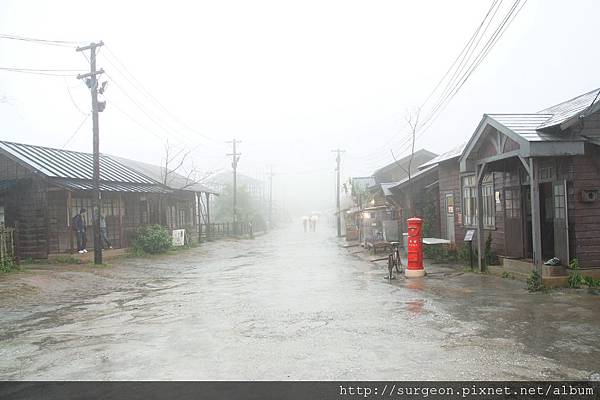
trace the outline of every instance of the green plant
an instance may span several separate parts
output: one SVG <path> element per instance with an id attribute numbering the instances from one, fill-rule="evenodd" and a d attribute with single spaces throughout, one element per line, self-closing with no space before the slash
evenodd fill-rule
<path id="1" fill-rule="evenodd" d="M 165 252 L 171 248 L 172 242 L 171 234 L 161 225 L 147 225 L 139 228 L 133 242 L 133 251 L 135 255 L 144 254 L 157 254 Z"/>
<path id="2" fill-rule="evenodd" d="M 19 269 L 18 267 L 12 259 L 7 258 L 7 259 L 2 260 L 0 263 L 0 272 L 5 273 L 6 273 Z"/>
<path id="3" fill-rule="evenodd" d="M 510 276 L 510 274 L 506 271 L 504 271 L 501 276 L 503 277 L 501 278 L 509 278 Z"/>
<path id="4" fill-rule="evenodd" d="M 568 280 L 568 284 L 570 288 L 580 288 L 582 284 L 586 283 L 584 278 L 578 270 L 572 272 L 569 276 Z"/>
<path id="5" fill-rule="evenodd" d="M 535 292 L 540 291 L 544 288 L 542 282 L 542 280 L 540 274 L 536 271 L 532 271 L 530 275 L 527 280 L 527 287 L 529 292 Z"/>
<path id="6" fill-rule="evenodd" d="M 457 256 L 458 260 L 469 263 L 470 261 L 471 254 L 470 253 L 470 243 L 463 243 L 463 245 L 459 246 L 457 249 Z"/>
<path id="7" fill-rule="evenodd" d="M 484 257 L 486 265 L 493 265 L 497 264 L 497 255 L 493 252 L 492 247 L 492 236 L 491 232 L 489 232 L 485 242 L 484 253 Z"/>
<path id="8" fill-rule="evenodd" d="M 569 262 L 569 266 L 568 266 L 570 269 L 577 270 L 580 268 L 579 263 L 577 258 L 574 258 Z"/>
<path id="9" fill-rule="evenodd" d="M 586 284 L 586 281 L 579 271 L 580 267 L 579 268 L 579 263 L 577 258 L 573 258 L 569 263 L 569 268 L 573 271 L 569 275 L 568 282 L 569 288 L 580 288 L 582 284 Z"/>
<path id="10" fill-rule="evenodd" d="M 78 258 L 71 255 L 58 255 L 51 258 L 47 261 L 51 264 L 81 264 L 82 260 Z"/>
<path id="11" fill-rule="evenodd" d="M 600 279 L 595 279 L 589 276 L 583 276 L 583 283 L 589 287 L 592 288 L 599 288 L 600 286 Z"/>

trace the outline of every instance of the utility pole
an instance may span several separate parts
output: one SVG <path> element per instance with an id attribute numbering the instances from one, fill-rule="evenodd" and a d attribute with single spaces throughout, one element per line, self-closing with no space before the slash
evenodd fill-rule
<path id="1" fill-rule="evenodd" d="M 345 150 L 337 149 L 331 151 L 337 153 L 336 160 L 336 199 L 337 221 L 337 237 L 341 237 L 341 225 L 340 202 L 340 171 L 341 153 L 345 152 Z"/>
<path id="2" fill-rule="evenodd" d="M 97 75 L 104 73 L 104 69 L 96 70 L 96 49 L 104 45 L 102 41 L 95 43 L 91 43 L 86 46 L 76 48 L 76 51 L 82 52 L 90 49 L 90 73 L 78 74 L 77 79 L 84 79 L 90 90 L 92 105 L 93 141 L 93 210 L 94 254 L 94 264 L 102 264 L 102 241 L 100 233 L 99 218 L 99 214 L 101 210 L 100 175 L 99 150 L 99 122 L 98 113 L 104 109 L 105 103 L 100 104 L 102 109 L 99 111 L 98 92 L 98 84 Z"/>
<path id="3" fill-rule="evenodd" d="M 237 215 L 237 166 L 241 153 L 237 153 L 236 145 L 242 142 L 235 139 L 235 138 L 231 141 L 226 142 L 232 144 L 233 152 L 226 155 L 228 156 L 232 156 L 233 180 L 233 227 L 234 235 L 238 234 L 237 233 L 237 224 L 238 220 Z"/>
<path id="4" fill-rule="evenodd" d="M 269 176 L 269 200 L 268 221 L 268 226 L 270 230 L 272 227 L 272 213 L 273 203 L 272 199 L 273 189 L 273 178 L 274 174 L 273 171 L 273 165 L 270 165 Z"/>

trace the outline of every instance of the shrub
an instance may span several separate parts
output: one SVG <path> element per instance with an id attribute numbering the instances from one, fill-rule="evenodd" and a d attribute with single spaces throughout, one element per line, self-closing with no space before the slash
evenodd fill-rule
<path id="1" fill-rule="evenodd" d="M 7 258 L 3 261 L 0 262 L 0 272 L 7 273 L 12 271 L 18 269 L 18 267 L 12 259 Z"/>
<path id="2" fill-rule="evenodd" d="M 569 263 L 569 267 L 572 271 L 569 276 L 568 280 L 568 284 L 570 288 L 580 288 L 582 284 L 586 283 L 586 281 L 579 271 L 579 264 L 577 258 L 573 258 Z"/>
<path id="3" fill-rule="evenodd" d="M 592 288 L 596 288 L 600 287 L 600 279 L 595 279 L 589 276 L 583 276 L 583 283 L 589 287 Z"/>
<path id="4" fill-rule="evenodd" d="M 492 236 L 491 232 L 489 232 L 485 244 L 484 253 L 485 261 L 486 265 L 496 265 L 498 262 L 498 258 L 494 251 L 492 249 Z"/>
<path id="5" fill-rule="evenodd" d="M 527 280 L 527 287 L 529 292 L 536 292 L 542 290 L 543 288 L 541 277 L 537 271 L 533 271 L 530 275 Z"/>
<path id="6" fill-rule="evenodd" d="M 147 225 L 139 228 L 136 233 L 133 243 L 133 248 L 136 253 L 158 254 L 165 252 L 171 248 L 172 242 L 171 236 L 167 230 L 160 225 Z"/>

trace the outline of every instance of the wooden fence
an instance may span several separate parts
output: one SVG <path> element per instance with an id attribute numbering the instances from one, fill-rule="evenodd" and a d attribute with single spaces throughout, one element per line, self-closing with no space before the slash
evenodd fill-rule
<path id="1" fill-rule="evenodd" d="M 234 236 L 247 235 L 251 233 L 249 224 L 245 223 L 238 223 L 237 229 L 235 229 L 234 224 L 229 222 L 225 223 L 199 224 L 199 236 L 201 240 L 211 240 L 221 238 Z"/>

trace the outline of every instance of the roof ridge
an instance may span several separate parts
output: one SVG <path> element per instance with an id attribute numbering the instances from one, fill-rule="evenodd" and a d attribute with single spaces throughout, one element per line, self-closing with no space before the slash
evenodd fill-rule
<path id="1" fill-rule="evenodd" d="M 600 91 L 600 88 L 597 88 L 576 96 L 567 100 L 550 106 L 538 111 L 538 113 L 542 114 L 549 109 L 568 103 L 573 101 L 581 97 L 589 95 L 592 93 Z"/>
<path id="2" fill-rule="evenodd" d="M 81 151 L 74 150 L 70 150 L 54 147 L 37 145 L 19 142 L 10 141 L 4 140 L 0 140 L 0 143 L 3 143 L 15 145 L 32 147 L 52 150 L 57 151 L 77 154 L 92 155 L 93 155 L 93 153 Z M 102 156 L 107 156 L 109 155 L 102 153 L 98 153 Z"/>

